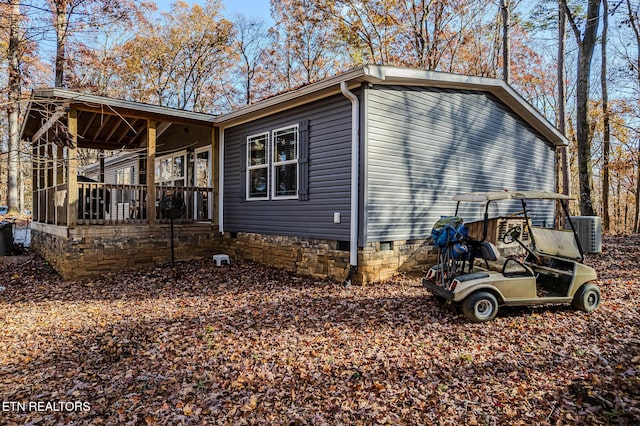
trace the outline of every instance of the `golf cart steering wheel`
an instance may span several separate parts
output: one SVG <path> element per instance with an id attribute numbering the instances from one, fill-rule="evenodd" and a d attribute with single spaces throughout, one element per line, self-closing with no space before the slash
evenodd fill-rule
<path id="1" fill-rule="evenodd" d="M 519 226 L 515 226 L 506 231 L 506 232 L 503 237 L 503 242 L 506 244 L 510 244 L 518 240 L 522 233 L 522 228 Z"/>

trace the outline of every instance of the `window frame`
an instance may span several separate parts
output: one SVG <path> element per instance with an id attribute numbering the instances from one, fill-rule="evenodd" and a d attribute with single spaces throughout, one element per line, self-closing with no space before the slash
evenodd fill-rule
<path id="1" fill-rule="evenodd" d="M 116 170 L 115 177 L 116 185 L 121 186 L 129 186 L 134 185 L 135 179 L 135 167 L 131 165 L 117 169 Z M 118 189 L 116 192 L 116 203 L 129 203 L 134 201 L 134 191 L 129 192 L 129 191 L 122 189 L 123 190 Z M 123 181 L 124 182 L 119 182 L 121 176 Z M 126 184 L 127 177 L 130 182 Z"/>
<path id="2" fill-rule="evenodd" d="M 300 153 L 300 133 L 299 124 L 297 123 L 278 128 L 271 131 L 271 141 L 270 145 L 271 149 L 270 163 L 271 173 L 271 199 L 276 200 L 299 199 L 300 177 L 300 169 L 299 165 Z M 295 164 L 296 175 L 295 180 L 295 195 L 278 195 L 276 189 L 277 167 L 282 166 L 286 166 Z M 295 158 L 290 160 L 276 161 L 276 148 L 275 144 L 277 143 L 276 133 L 286 131 L 288 130 L 292 130 L 295 137 Z"/>
<path id="3" fill-rule="evenodd" d="M 207 170 L 207 184 L 206 188 L 213 188 L 212 163 L 212 147 L 209 145 L 194 149 L 193 183 L 195 188 L 204 188 L 198 185 L 198 180 L 197 176 L 198 170 L 198 156 L 206 152 L 208 165 Z M 213 217 L 213 196 L 216 191 L 212 191 L 207 197 L 207 216 L 199 219 L 198 202 L 198 196 L 194 196 L 193 204 L 194 220 L 201 222 L 210 222 Z"/>
<path id="4" fill-rule="evenodd" d="M 270 191 L 269 188 L 271 167 L 270 154 L 270 132 L 267 131 L 247 136 L 246 141 L 246 159 L 245 163 L 246 169 L 246 174 L 245 197 L 247 201 L 258 201 L 269 200 Z M 266 169 L 267 173 L 265 184 L 267 185 L 265 196 L 251 196 L 250 190 L 251 184 L 251 172 L 255 170 L 259 170 L 261 169 Z M 264 150 L 265 149 L 264 163 L 253 165 L 251 163 L 251 142 L 260 138 L 265 138 Z"/>
<path id="5" fill-rule="evenodd" d="M 187 155 L 187 150 L 181 150 L 172 153 L 156 157 L 154 167 L 154 181 L 157 186 L 164 186 L 172 187 L 179 186 L 187 186 L 188 182 Z M 171 172 L 171 184 L 167 185 L 164 185 L 163 182 L 169 182 L 169 180 L 162 181 L 162 171 L 158 176 L 158 168 L 164 160 L 170 160 Z M 182 157 L 183 176 L 176 178 L 175 158 Z M 184 181 L 182 185 L 176 185 L 176 181 L 180 180 Z"/>

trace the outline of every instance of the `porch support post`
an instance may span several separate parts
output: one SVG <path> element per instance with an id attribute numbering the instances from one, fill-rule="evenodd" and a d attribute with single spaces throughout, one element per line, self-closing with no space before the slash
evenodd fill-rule
<path id="1" fill-rule="evenodd" d="M 149 225 L 154 225 L 156 217 L 156 203 L 155 168 L 156 146 L 156 129 L 157 125 L 156 121 L 151 120 L 147 120 L 147 166 L 146 171 L 147 193 L 146 199 L 148 220 Z"/>
<path id="2" fill-rule="evenodd" d="M 68 202 L 67 209 L 67 228 L 75 228 L 77 224 L 78 214 L 78 183 L 77 178 L 78 156 L 78 149 L 77 145 L 78 139 L 77 135 L 78 131 L 77 119 L 78 115 L 77 110 L 71 109 L 68 113 L 68 128 L 70 139 L 70 146 L 67 150 L 68 160 L 67 174 L 68 190 L 68 194 L 67 198 Z"/>
<path id="3" fill-rule="evenodd" d="M 65 184 L 64 165 L 64 148 L 60 145 L 56 145 L 52 147 L 53 149 L 53 181 L 51 182 L 51 186 L 55 187 L 54 193 L 58 193 L 58 186 Z M 57 199 L 54 203 L 54 209 L 53 213 L 55 225 L 58 225 L 62 222 L 66 222 L 67 218 L 62 216 L 66 214 L 64 209 L 61 209 L 58 205 Z"/>
<path id="4" fill-rule="evenodd" d="M 55 164 L 55 179 L 54 186 L 60 185 L 64 184 L 64 151 L 62 146 L 56 145 Z"/>
<path id="5" fill-rule="evenodd" d="M 103 183 L 105 183 L 105 159 L 104 150 L 100 149 L 102 150 L 99 150 L 99 181 Z"/>
<path id="6" fill-rule="evenodd" d="M 47 223 L 46 208 L 47 201 L 46 198 L 46 143 L 39 139 L 38 144 L 38 177 L 39 199 L 38 203 L 39 209 L 39 221 L 43 223 Z"/>
<path id="7" fill-rule="evenodd" d="M 217 127 L 213 127 L 211 137 L 211 167 L 212 179 L 211 179 L 213 190 L 211 195 L 213 208 L 211 219 L 213 225 L 219 224 L 218 215 L 219 217 L 219 203 L 218 201 L 220 184 L 219 167 L 219 152 L 218 152 L 220 132 Z"/>
<path id="8" fill-rule="evenodd" d="M 44 172 L 46 193 L 46 205 L 45 215 L 47 223 L 53 223 L 54 225 L 58 225 L 56 214 L 55 195 L 54 197 L 55 189 L 52 188 L 55 186 L 54 162 L 53 155 L 53 143 L 47 141 L 45 148 Z"/>

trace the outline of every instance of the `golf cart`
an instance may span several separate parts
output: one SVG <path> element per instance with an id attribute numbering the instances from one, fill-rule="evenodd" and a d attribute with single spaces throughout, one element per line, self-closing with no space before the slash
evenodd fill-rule
<path id="1" fill-rule="evenodd" d="M 453 196 L 453 200 L 458 202 L 454 216 L 441 218 L 433 227 L 432 238 L 439 250 L 437 264 L 429 269 L 422 283 L 436 298 L 461 304 L 464 315 L 473 322 L 483 322 L 491 320 L 497 315 L 499 305 L 514 306 L 565 303 L 571 302 L 575 308 L 587 312 L 595 310 L 600 302 L 601 294 L 597 286 L 588 282 L 597 278 L 595 270 L 583 264 L 584 255 L 569 214 L 567 203 L 571 198 L 562 194 L 534 191 L 506 192 L 478 192 Z M 503 233 L 501 238 L 503 245 L 518 244 L 522 256 L 503 256 L 494 244 L 487 240 L 490 206 L 500 201 L 521 204 L 522 211 L 514 214 L 519 216 L 521 225 L 512 226 Z M 532 225 L 527 203 L 538 206 L 543 205 L 538 200 L 560 201 L 569 229 L 564 230 Z M 478 238 L 470 237 L 468 227 L 458 215 L 462 203 L 484 203 L 484 218 Z M 523 235 L 530 241 L 527 245 L 523 240 Z"/>

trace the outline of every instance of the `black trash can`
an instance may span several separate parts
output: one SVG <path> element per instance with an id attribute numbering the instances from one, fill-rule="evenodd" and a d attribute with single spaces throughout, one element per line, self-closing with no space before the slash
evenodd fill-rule
<path id="1" fill-rule="evenodd" d="M 6 256 L 11 255 L 13 248 L 13 241 L 12 222 L 0 222 L 0 256 Z"/>

